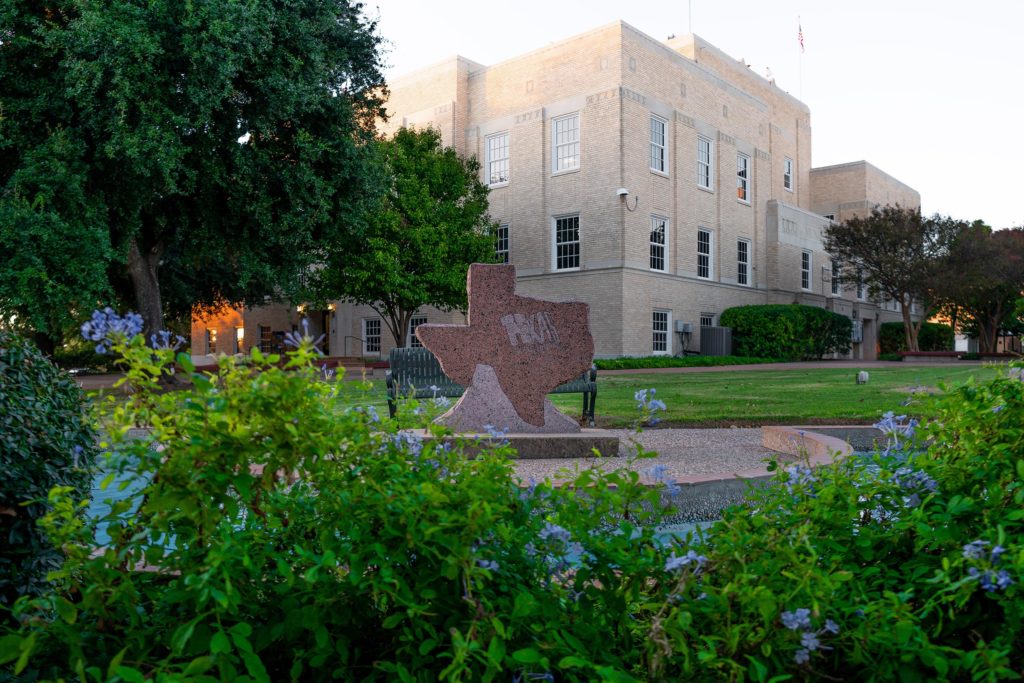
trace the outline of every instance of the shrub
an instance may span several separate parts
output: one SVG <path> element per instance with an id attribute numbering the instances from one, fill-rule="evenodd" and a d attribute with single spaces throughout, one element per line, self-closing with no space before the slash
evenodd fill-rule
<path id="1" fill-rule="evenodd" d="M 687 356 L 683 357 L 669 356 L 650 356 L 646 357 L 623 357 L 608 359 L 597 359 L 593 362 L 599 370 L 636 369 L 680 367 L 712 367 L 732 365 L 744 365 L 769 363 L 778 361 L 778 359 L 766 358 L 755 358 L 736 356 Z"/>
<path id="2" fill-rule="evenodd" d="M 954 334 L 951 326 L 939 323 L 923 322 L 918 337 L 919 351 L 954 351 Z M 905 339 L 904 326 L 902 322 L 886 322 L 879 325 L 879 345 L 882 353 L 895 353 L 907 350 Z"/>
<path id="3" fill-rule="evenodd" d="M 877 360 L 882 361 L 894 361 L 898 362 L 903 360 L 903 356 L 898 353 L 879 353 Z"/>
<path id="4" fill-rule="evenodd" d="M 817 359 L 832 353 L 846 353 L 850 349 L 852 326 L 850 319 L 842 315 L 811 306 L 793 304 L 789 305 L 752 305 L 726 309 L 720 316 L 720 325 L 732 328 L 733 350 L 736 355 L 764 358 L 777 358 L 791 360 L 806 360 Z"/>
<path id="5" fill-rule="evenodd" d="M 57 368 L 31 343 L 12 334 L 0 331 L 0 604 L 11 605 L 19 595 L 40 593 L 47 573 L 60 566 L 61 554 L 35 524 L 49 509 L 45 499 L 53 486 L 70 487 L 80 498 L 88 491 L 91 477 L 89 468 L 96 454 L 95 433 L 84 415 L 82 393 L 69 375 Z"/>

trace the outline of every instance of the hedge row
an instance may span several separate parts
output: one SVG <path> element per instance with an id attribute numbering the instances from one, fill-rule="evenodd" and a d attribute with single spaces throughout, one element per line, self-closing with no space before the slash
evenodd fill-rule
<path id="1" fill-rule="evenodd" d="M 760 364 L 778 362 L 779 359 L 767 358 L 757 358 L 738 356 L 649 356 L 647 357 L 624 357 L 594 360 L 596 367 L 601 370 L 640 369 L 682 367 L 715 367 L 719 366 Z"/>
<path id="2" fill-rule="evenodd" d="M 814 360 L 835 352 L 846 353 L 850 348 L 852 328 L 852 321 L 845 316 L 812 306 L 791 304 L 787 305 L 757 305 L 728 308 L 720 315 L 720 325 L 732 328 L 733 352 L 739 356 L 774 358 L 789 360 Z"/>

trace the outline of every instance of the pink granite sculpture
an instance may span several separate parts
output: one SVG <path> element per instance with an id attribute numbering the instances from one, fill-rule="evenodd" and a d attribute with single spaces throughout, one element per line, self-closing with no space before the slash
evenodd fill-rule
<path id="1" fill-rule="evenodd" d="M 594 347 L 588 321 L 589 305 L 577 302 L 553 302 L 515 295 L 515 266 L 472 264 L 466 277 L 469 300 L 468 325 L 446 325 L 426 324 L 416 327 L 417 338 L 438 358 L 444 373 L 468 388 L 457 404 L 436 421 L 459 431 L 482 432 L 488 424 L 501 431 L 558 433 L 580 431 L 579 423 L 555 409 L 545 395 L 564 382 L 580 377 L 591 366 Z"/>

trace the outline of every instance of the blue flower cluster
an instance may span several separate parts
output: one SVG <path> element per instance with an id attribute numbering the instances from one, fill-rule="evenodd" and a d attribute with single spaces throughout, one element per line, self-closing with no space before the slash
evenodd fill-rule
<path id="1" fill-rule="evenodd" d="M 675 478 L 671 473 L 668 467 L 663 464 L 658 464 L 641 471 L 641 473 L 656 483 L 664 484 L 665 493 L 670 497 L 674 496 L 680 492 L 680 488 L 677 483 Z"/>
<path id="2" fill-rule="evenodd" d="M 680 571 L 692 564 L 694 575 L 699 574 L 703 569 L 708 560 L 706 556 L 701 555 L 691 549 L 683 555 L 678 556 L 673 552 L 666 561 L 664 569 L 667 572 L 673 572 Z"/>
<path id="3" fill-rule="evenodd" d="M 98 342 L 95 348 L 96 354 L 105 354 L 114 343 L 127 341 L 142 331 L 143 327 L 143 319 L 138 313 L 128 312 L 123 317 L 118 315 L 112 308 L 107 307 L 100 311 L 94 311 L 91 318 L 81 326 L 81 334 L 87 341 Z"/>
<path id="4" fill-rule="evenodd" d="M 323 342 L 326 338 L 326 334 L 321 334 L 315 341 L 310 334 L 309 329 L 309 322 L 308 318 L 303 318 L 301 322 L 303 333 L 300 335 L 297 330 L 286 333 L 284 337 L 284 345 L 297 349 L 306 342 L 310 342 L 315 350 L 322 355 L 320 347 Z"/>
<path id="5" fill-rule="evenodd" d="M 908 419 L 906 415 L 896 416 L 892 410 L 882 415 L 884 419 L 872 425 L 891 438 L 884 452 L 885 456 L 897 452 L 901 449 L 901 439 L 908 440 L 913 438 L 918 421 L 915 417 Z"/>
<path id="6" fill-rule="evenodd" d="M 839 633 L 840 629 L 839 624 L 828 618 L 821 629 L 814 630 L 811 618 L 811 611 L 807 608 L 799 608 L 795 610 L 783 612 L 780 617 L 783 624 L 789 630 L 801 632 L 801 648 L 796 651 L 794 657 L 796 664 L 803 664 L 809 661 L 812 651 L 832 649 L 822 645 L 820 636 L 827 633 L 834 635 Z"/>
<path id="7" fill-rule="evenodd" d="M 428 388 L 432 393 L 432 400 L 436 408 L 448 408 L 451 404 L 450 398 L 443 396 L 438 396 L 440 389 L 437 385 L 432 385 Z"/>
<path id="8" fill-rule="evenodd" d="M 569 553 L 575 553 L 579 554 L 583 552 L 582 544 L 574 542 L 570 532 L 564 528 L 547 520 L 544 526 L 537 534 L 538 544 L 528 543 L 524 548 L 528 556 L 534 556 L 543 551 L 545 553 L 543 559 L 549 571 L 556 573 L 569 567 Z"/>
<path id="9" fill-rule="evenodd" d="M 984 567 L 972 566 L 968 568 L 967 572 L 970 577 L 977 580 L 983 589 L 989 592 L 1004 590 L 1014 583 L 1007 569 L 996 569 L 1001 557 L 1007 551 L 1003 546 L 997 545 L 988 550 L 989 542 L 979 539 L 963 545 L 962 556 L 969 561 L 986 563 L 990 566 Z"/>
<path id="10" fill-rule="evenodd" d="M 634 397 L 636 401 L 636 408 L 641 414 L 641 421 L 651 426 L 655 425 L 661 420 L 657 416 L 657 411 L 664 411 L 668 408 L 663 401 L 655 398 L 656 390 L 654 387 L 649 389 L 641 389 L 635 392 Z"/>
<path id="11" fill-rule="evenodd" d="M 892 476 L 893 482 L 907 493 L 903 500 L 908 507 L 917 507 L 921 502 L 921 496 L 936 492 L 939 488 L 936 480 L 923 471 L 905 467 L 901 467 L 894 472 Z"/>
<path id="12" fill-rule="evenodd" d="M 164 330 L 150 336 L 151 347 L 158 350 L 176 350 L 184 344 L 186 340 L 182 336 L 174 334 L 167 330 Z"/>
<path id="13" fill-rule="evenodd" d="M 813 485 L 817 480 L 811 468 L 807 466 L 798 464 L 794 464 L 786 468 L 785 472 L 789 475 L 785 485 L 790 494 L 798 487 L 806 488 L 808 492 L 813 494 L 814 489 Z"/>

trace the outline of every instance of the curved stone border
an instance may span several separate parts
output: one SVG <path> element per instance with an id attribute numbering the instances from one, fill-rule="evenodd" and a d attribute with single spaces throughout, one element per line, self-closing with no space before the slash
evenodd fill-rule
<path id="1" fill-rule="evenodd" d="M 806 454 L 812 466 L 832 463 L 836 456 L 847 456 L 854 451 L 853 446 L 841 439 L 814 432 L 812 427 L 788 426 L 762 426 L 762 445 L 772 450 L 793 455 L 802 455 Z"/>

